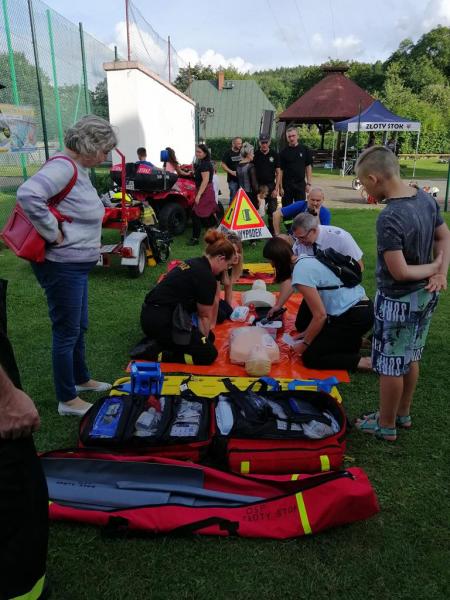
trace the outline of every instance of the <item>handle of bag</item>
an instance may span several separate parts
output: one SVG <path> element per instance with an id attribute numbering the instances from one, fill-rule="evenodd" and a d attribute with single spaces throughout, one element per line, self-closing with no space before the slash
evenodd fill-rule
<path id="1" fill-rule="evenodd" d="M 334 376 L 321 380 L 317 379 L 307 380 L 292 380 L 288 385 L 288 390 L 293 391 L 300 387 L 309 387 L 314 386 L 318 389 L 326 393 L 330 393 L 333 387 L 339 383 L 339 380 Z"/>
<path id="2" fill-rule="evenodd" d="M 75 162 L 70 157 L 62 155 L 58 155 L 48 159 L 47 163 L 54 160 L 65 160 L 69 162 L 72 166 L 74 170 L 73 174 L 71 178 L 65 187 L 59 192 L 48 200 L 48 206 L 49 210 L 55 217 L 59 223 L 66 221 L 71 223 L 73 218 L 62 215 L 56 208 L 56 207 L 70 192 L 73 188 L 77 180 L 78 176 L 78 170 Z"/>
<path id="3" fill-rule="evenodd" d="M 197 533 L 203 529 L 213 526 L 218 525 L 220 530 L 225 531 L 230 535 L 238 536 L 239 522 L 219 517 L 212 517 L 204 519 L 178 527 L 170 531 L 171 534 L 180 535 L 193 534 Z"/>
<path id="4" fill-rule="evenodd" d="M 272 389 L 269 391 L 280 391 L 281 387 L 280 383 L 275 379 L 270 377 L 262 377 L 253 382 L 247 387 L 247 391 L 253 390 L 256 385 L 260 384 L 259 391 L 264 392 L 268 391 L 270 387 Z"/>

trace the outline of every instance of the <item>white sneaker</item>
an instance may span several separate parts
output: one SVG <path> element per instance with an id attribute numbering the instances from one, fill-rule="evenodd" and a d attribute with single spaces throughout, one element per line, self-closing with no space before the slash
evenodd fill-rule
<path id="1" fill-rule="evenodd" d="M 64 416 L 82 416 L 91 408 L 92 404 L 90 403 L 86 403 L 86 406 L 82 408 L 76 408 L 71 406 L 64 402 L 59 402 L 58 407 L 58 411 L 59 415 Z"/>
<path id="2" fill-rule="evenodd" d="M 77 393 L 88 392 L 92 391 L 93 392 L 104 392 L 109 391 L 112 387 L 112 385 L 108 383 L 104 382 L 98 382 L 96 386 L 86 386 L 76 385 L 75 388 Z"/>

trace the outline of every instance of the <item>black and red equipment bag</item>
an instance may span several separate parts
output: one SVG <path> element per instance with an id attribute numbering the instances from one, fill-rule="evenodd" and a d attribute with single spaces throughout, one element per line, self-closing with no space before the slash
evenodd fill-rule
<path id="1" fill-rule="evenodd" d="M 210 399 L 196 396 L 182 384 L 180 395 L 143 395 L 124 393 L 113 389 L 111 395 L 98 399 L 81 420 L 79 428 L 79 447 L 110 449 L 124 454 L 142 454 L 146 456 L 156 456 L 198 462 L 205 458 L 215 432 L 214 406 Z M 141 429 L 140 435 L 136 436 L 137 422 L 140 416 L 147 410 L 160 412 L 156 426 L 149 430 Z"/>
<path id="2" fill-rule="evenodd" d="M 132 163 L 126 163 L 125 168 L 125 186 L 127 191 L 159 192 L 169 190 L 174 186 L 178 178 L 177 174 L 165 170 L 154 166 Z M 116 164 L 111 167 L 110 172 L 111 179 L 119 186 L 121 185 L 122 169 L 122 164 Z"/>
<path id="3" fill-rule="evenodd" d="M 51 520 L 83 522 L 102 526 L 112 534 L 134 532 L 217 535 L 222 536 L 235 535 L 244 537 L 282 539 L 314 534 L 329 528 L 369 518 L 379 511 L 377 499 L 365 473 L 357 468 L 313 475 L 245 476 L 227 473 L 209 467 L 168 459 L 110 455 L 84 449 L 49 452 L 41 458 L 48 485 L 50 501 L 49 512 Z"/>
<path id="4" fill-rule="evenodd" d="M 216 406 L 216 450 L 218 455 L 226 457 L 227 466 L 232 472 L 244 474 L 287 473 L 297 472 L 304 473 L 317 473 L 341 468 L 346 444 L 347 418 L 339 398 L 332 395 L 333 382 L 329 380 L 319 381 L 292 381 L 287 391 L 279 391 L 278 381 L 268 378 L 262 378 L 263 388 L 255 392 L 253 383 L 246 391 L 241 391 L 228 380 L 223 380 L 229 391 L 219 396 Z M 226 404 L 229 415 L 226 435 L 219 434 L 223 428 L 222 402 Z M 315 433 L 312 424 L 321 431 L 321 439 L 310 439 Z M 272 386 L 276 391 L 268 391 L 267 386 Z M 329 428 L 332 422 L 334 431 Z"/>

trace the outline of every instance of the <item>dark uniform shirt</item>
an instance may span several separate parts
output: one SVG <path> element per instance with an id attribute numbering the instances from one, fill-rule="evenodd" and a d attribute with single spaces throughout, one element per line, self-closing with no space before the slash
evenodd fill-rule
<path id="1" fill-rule="evenodd" d="M 280 154 L 280 167 L 283 171 L 283 185 L 290 184 L 305 185 L 305 175 L 307 166 L 312 166 L 313 162 L 312 152 L 304 145 L 299 144 L 294 147 L 288 146 L 283 149 Z"/>
<path id="2" fill-rule="evenodd" d="M 278 153 L 271 149 L 269 149 L 268 153 L 264 154 L 261 150 L 257 150 L 254 155 L 253 163 L 255 167 L 258 185 L 273 185 L 275 181 L 276 169 L 280 167 Z"/>
<path id="3" fill-rule="evenodd" d="M 230 149 L 224 154 L 222 158 L 222 162 L 231 170 L 236 171 L 237 164 L 241 161 L 241 156 L 240 151 L 234 151 Z M 232 181 L 237 182 L 237 177 L 231 175 L 227 172 L 227 180 L 228 182 Z"/>
<path id="4" fill-rule="evenodd" d="M 195 183 L 198 190 L 202 182 L 202 172 L 209 172 L 209 180 L 208 184 L 212 182 L 214 173 L 214 169 L 212 163 L 207 159 L 203 159 L 198 161 L 194 168 L 194 175 Z"/>
<path id="5" fill-rule="evenodd" d="M 145 304 L 175 307 L 180 302 L 186 310 L 192 313 L 197 310 L 197 303 L 210 306 L 214 303 L 215 296 L 217 288 L 217 282 L 215 277 L 212 272 L 210 264 L 206 257 L 199 257 L 184 261 L 168 272 L 164 279 L 153 288 L 147 295 L 145 299 Z"/>
<path id="6" fill-rule="evenodd" d="M 388 199 L 386 206 L 377 219 L 377 265 L 376 270 L 377 288 L 387 296 L 396 297 L 402 296 L 425 287 L 427 280 L 415 281 L 396 281 L 389 272 L 384 259 L 384 252 L 401 250 L 405 257 L 406 263 L 410 265 L 419 265 L 431 262 L 435 231 L 443 222 L 437 202 L 428 194 L 419 189 L 415 196 L 402 198 Z"/>

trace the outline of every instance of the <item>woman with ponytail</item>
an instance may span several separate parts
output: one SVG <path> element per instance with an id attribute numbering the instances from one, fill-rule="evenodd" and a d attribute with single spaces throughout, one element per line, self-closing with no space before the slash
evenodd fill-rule
<path id="1" fill-rule="evenodd" d="M 211 329 L 215 317 L 213 308 L 215 303 L 217 288 L 217 277 L 234 265 L 235 248 L 225 235 L 215 230 L 211 229 L 206 232 L 204 239 L 206 246 L 203 256 L 186 260 L 175 267 L 146 296 L 141 313 L 141 326 L 148 339 L 143 345 L 145 349 L 142 355 L 149 360 L 207 365 L 212 363 L 218 355 L 213 342 L 214 338 Z"/>

